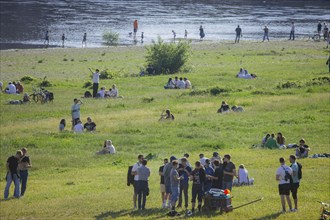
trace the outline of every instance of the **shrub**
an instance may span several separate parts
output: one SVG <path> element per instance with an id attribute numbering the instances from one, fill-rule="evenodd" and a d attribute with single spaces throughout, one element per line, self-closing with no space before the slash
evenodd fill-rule
<path id="1" fill-rule="evenodd" d="M 26 83 L 36 80 L 32 77 L 27 75 L 25 76 L 24 76 L 19 80 L 21 81 L 25 83 Z"/>
<path id="2" fill-rule="evenodd" d="M 91 82 L 85 82 L 83 86 L 83 88 L 85 88 L 92 89 L 92 85 L 93 86 Z"/>
<path id="3" fill-rule="evenodd" d="M 40 87 L 49 87 L 53 85 L 49 82 L 51 81 L 46 80 L 46 75 L 44 78 L 39 84 Z"/>
<path id="4" fill-rule="evenodd" d="M 210 94 L 215 96 L 221 93 L 225 93 L 230 91 L 228 89 L 218 88 L 220 87 L 215 87 L 210 89 Z"/>
<path id="5" fill-rule="evenodd" d="M 188 61 L 191 54 L 191 48 L 189 43 L 180 41 L 178 44 L 172 43 L 166 43 L 159 37 L 157 42 L 155 42 L 151 45 L 146 47 L 147 52 L 146 55 L 146 63 L 154 67 L 155 69 L 155 74 L 172 74 L 178 72 L 186 63 Z"/>
<path id="6" fill-rule="evenodd" d="M 119 37 L 119 33 L 111 31 L 110 31 L 103 33 L 103 42 L 104 40 L 103 44 L 107 46 L 116 45 L 118 43 Z"/>

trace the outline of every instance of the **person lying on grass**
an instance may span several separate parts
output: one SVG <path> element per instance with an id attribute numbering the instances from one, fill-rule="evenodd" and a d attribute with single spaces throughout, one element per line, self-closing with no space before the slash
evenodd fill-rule
<path id="1" fill-rule="evenodd" d="M 106 140 L 104 143 L 103 149 L 102 150 L 97 152 L 97 154 L 115 154 L 116 152 L 115 148 L 112 144 L 112 141 L 110 140 Z"/>
<path id="2" fill-rule="evenodd" d="M 235 105 L 231 107 L 231 111 L 236 112 L 244 112 L 244 110 L 242 106 L 237 106 Z"/>

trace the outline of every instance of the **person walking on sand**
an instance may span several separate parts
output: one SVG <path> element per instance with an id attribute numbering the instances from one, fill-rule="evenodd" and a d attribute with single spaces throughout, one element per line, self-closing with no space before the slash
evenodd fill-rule
<path id="1" fill-rule="evenodd" d="M 134 38 L 136 38 L 136 34 L 138 30 L 138 21 L 136 20 L 134 20 L 133 24 L 133 28 Z"/>
<path id="2" fill-rule="evenodd" d="M 266 26 L 265 25 L 263 29 L 264 33 L 263 40 L 262 42 L 264 42 L 266 38 L 269 42 L 269 28 Z"/>
<path id="3" fill-rule="evenodd" d="M 82 47 L 86 47 L 87 46 L 86 41 L 87 43 L 87 33 L 84 33 L 82 43 Z"/>
<path id="4" fill-rule="evenodd" d="M 99 78 L 101 74 L 99 71 L 99 69 L 96 69 L 94 73 L 91 68 L 88 69 L 91 71 L 93 79 L 93 98 L 96 98 L 97 96 L 98 89 L 99 83 Z"/>
<path id="5" fill-rule="evenodd" d="M 48 29 L 45 33 L 44 42 L 44 44 L 47 48 L 49 45 L 49 32 Z"/>
<path id="6" fill-rule="evenodd" d="M 202 26 L 202 24 L 199 29 L 200 33 L 200 40 L 203 40 L 205 36 L 204 30 Z"/>
<path id="7" fill-rule="evenodd" d="M 239 25 L 238 25 L 236 29 L 235 30 L 236 34 L 235 43 L 239 43 L 240 38 L 242 35 L 242 30 Z"/>
<path id="8" fill-rule="evenodd" d="M 292 211 L 292 205 L 290 197 L 290 178 L 292 178 L 292 169 L 289 167 L 285 165 L 285 160 L 284 158 L 280 158 L 279 161 L 281 165 L 277 170 L 276 173 L 276 180 L 279 181 L 278 190 L 279 188 L 279 193 L 281 200 L 282 209 L 282 213 L 285 213 L 286 211 L 286 205 L 285 200 L 286 198 L 290 211 Z"/>
<path id="9" fill-rule="evenodd" d="M 176 33 L 173 29 L 172 31 L 173 37 L 174 42 L 176 39 Z"/>
<path id="10" fill-rule="evenodd" d="M 293 21 L 291 24 L 291 28 L 289 40 L 292 40 L 290 39 L 294 40 L 295 38 L 295 25 Z"/>
<path id="11" fill-rule="evenodd" d="M 23 154 L 21 150 L 18 150 L 15 155 L 16 156 L 12 156 L 7 159 L 6 167 L 7 171 L 6 178 L 6 184 L 4 192 L 4 199 L 8 199 L 9 194 L 9 190 L 12 182 L 14 182 L 15 187 L 14 190 L 14 198 L 19 198 L 20 196 L 20 182 L 18 172 L 18 165 L 19 161 Z"/>
<path id="12" fill-rule="evenodd" d="M 65 39 L 65 34 L 63 33 L 61 38 L 62 42 L 62 46 L 64 49 L 64 44 L 66 37 Z"/>
<path id="13" fill-rule="evenodd" d="M 21 193 L 20 195 L 21 197 L 24 196 L 26 189 L 28 177 L 28 169 L 32 167 L 31 161 L 28 155 L 27 154 L 27 148 L 22 148 L 21 150 L 23 154 L 21 158 L 20 157 L 19 167 L 18 165 L 20 175 L 21 185 Z"/>

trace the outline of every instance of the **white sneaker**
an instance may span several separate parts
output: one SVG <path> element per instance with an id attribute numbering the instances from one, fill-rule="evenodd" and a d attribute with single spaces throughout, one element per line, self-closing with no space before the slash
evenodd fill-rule
<path id="1" fill-rule="evenodd" d="M 290 212 L 297 212 L 298 210 L 294 208 L 290 210 L 292 211 Z"/>

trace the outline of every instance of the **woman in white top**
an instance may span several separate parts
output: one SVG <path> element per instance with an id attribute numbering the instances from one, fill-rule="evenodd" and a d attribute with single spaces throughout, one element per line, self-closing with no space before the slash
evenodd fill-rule
<path id="1" fill-rule="evenodd" d="M 235 179 L 234 184 L 235 185 L 241 186 L 242 185 L 249 185 L 253 184 L 254 180 L 254 178 L 249 179 L 248 175 L 248 171 L 247 170 L 243 164 L 242 163 L 239 167 L 238 174 L 238 179 Z"/>
<path id="2" fill-rule="evenodd" d="M 81 121 L 79 120 L 76 125 L 75 125 L 73 129 L 74 133 L 83 133 L 84 132 L 84 128 Z"/>
<path id="3" fill-rule="evenodd" d="M 106 140 L 104 143 L 103 149 L 97 153 L 100 154 L 115 154 L 116 152 L 115 148 L 112 144 L 112 141 L 110 140 Z"/>

